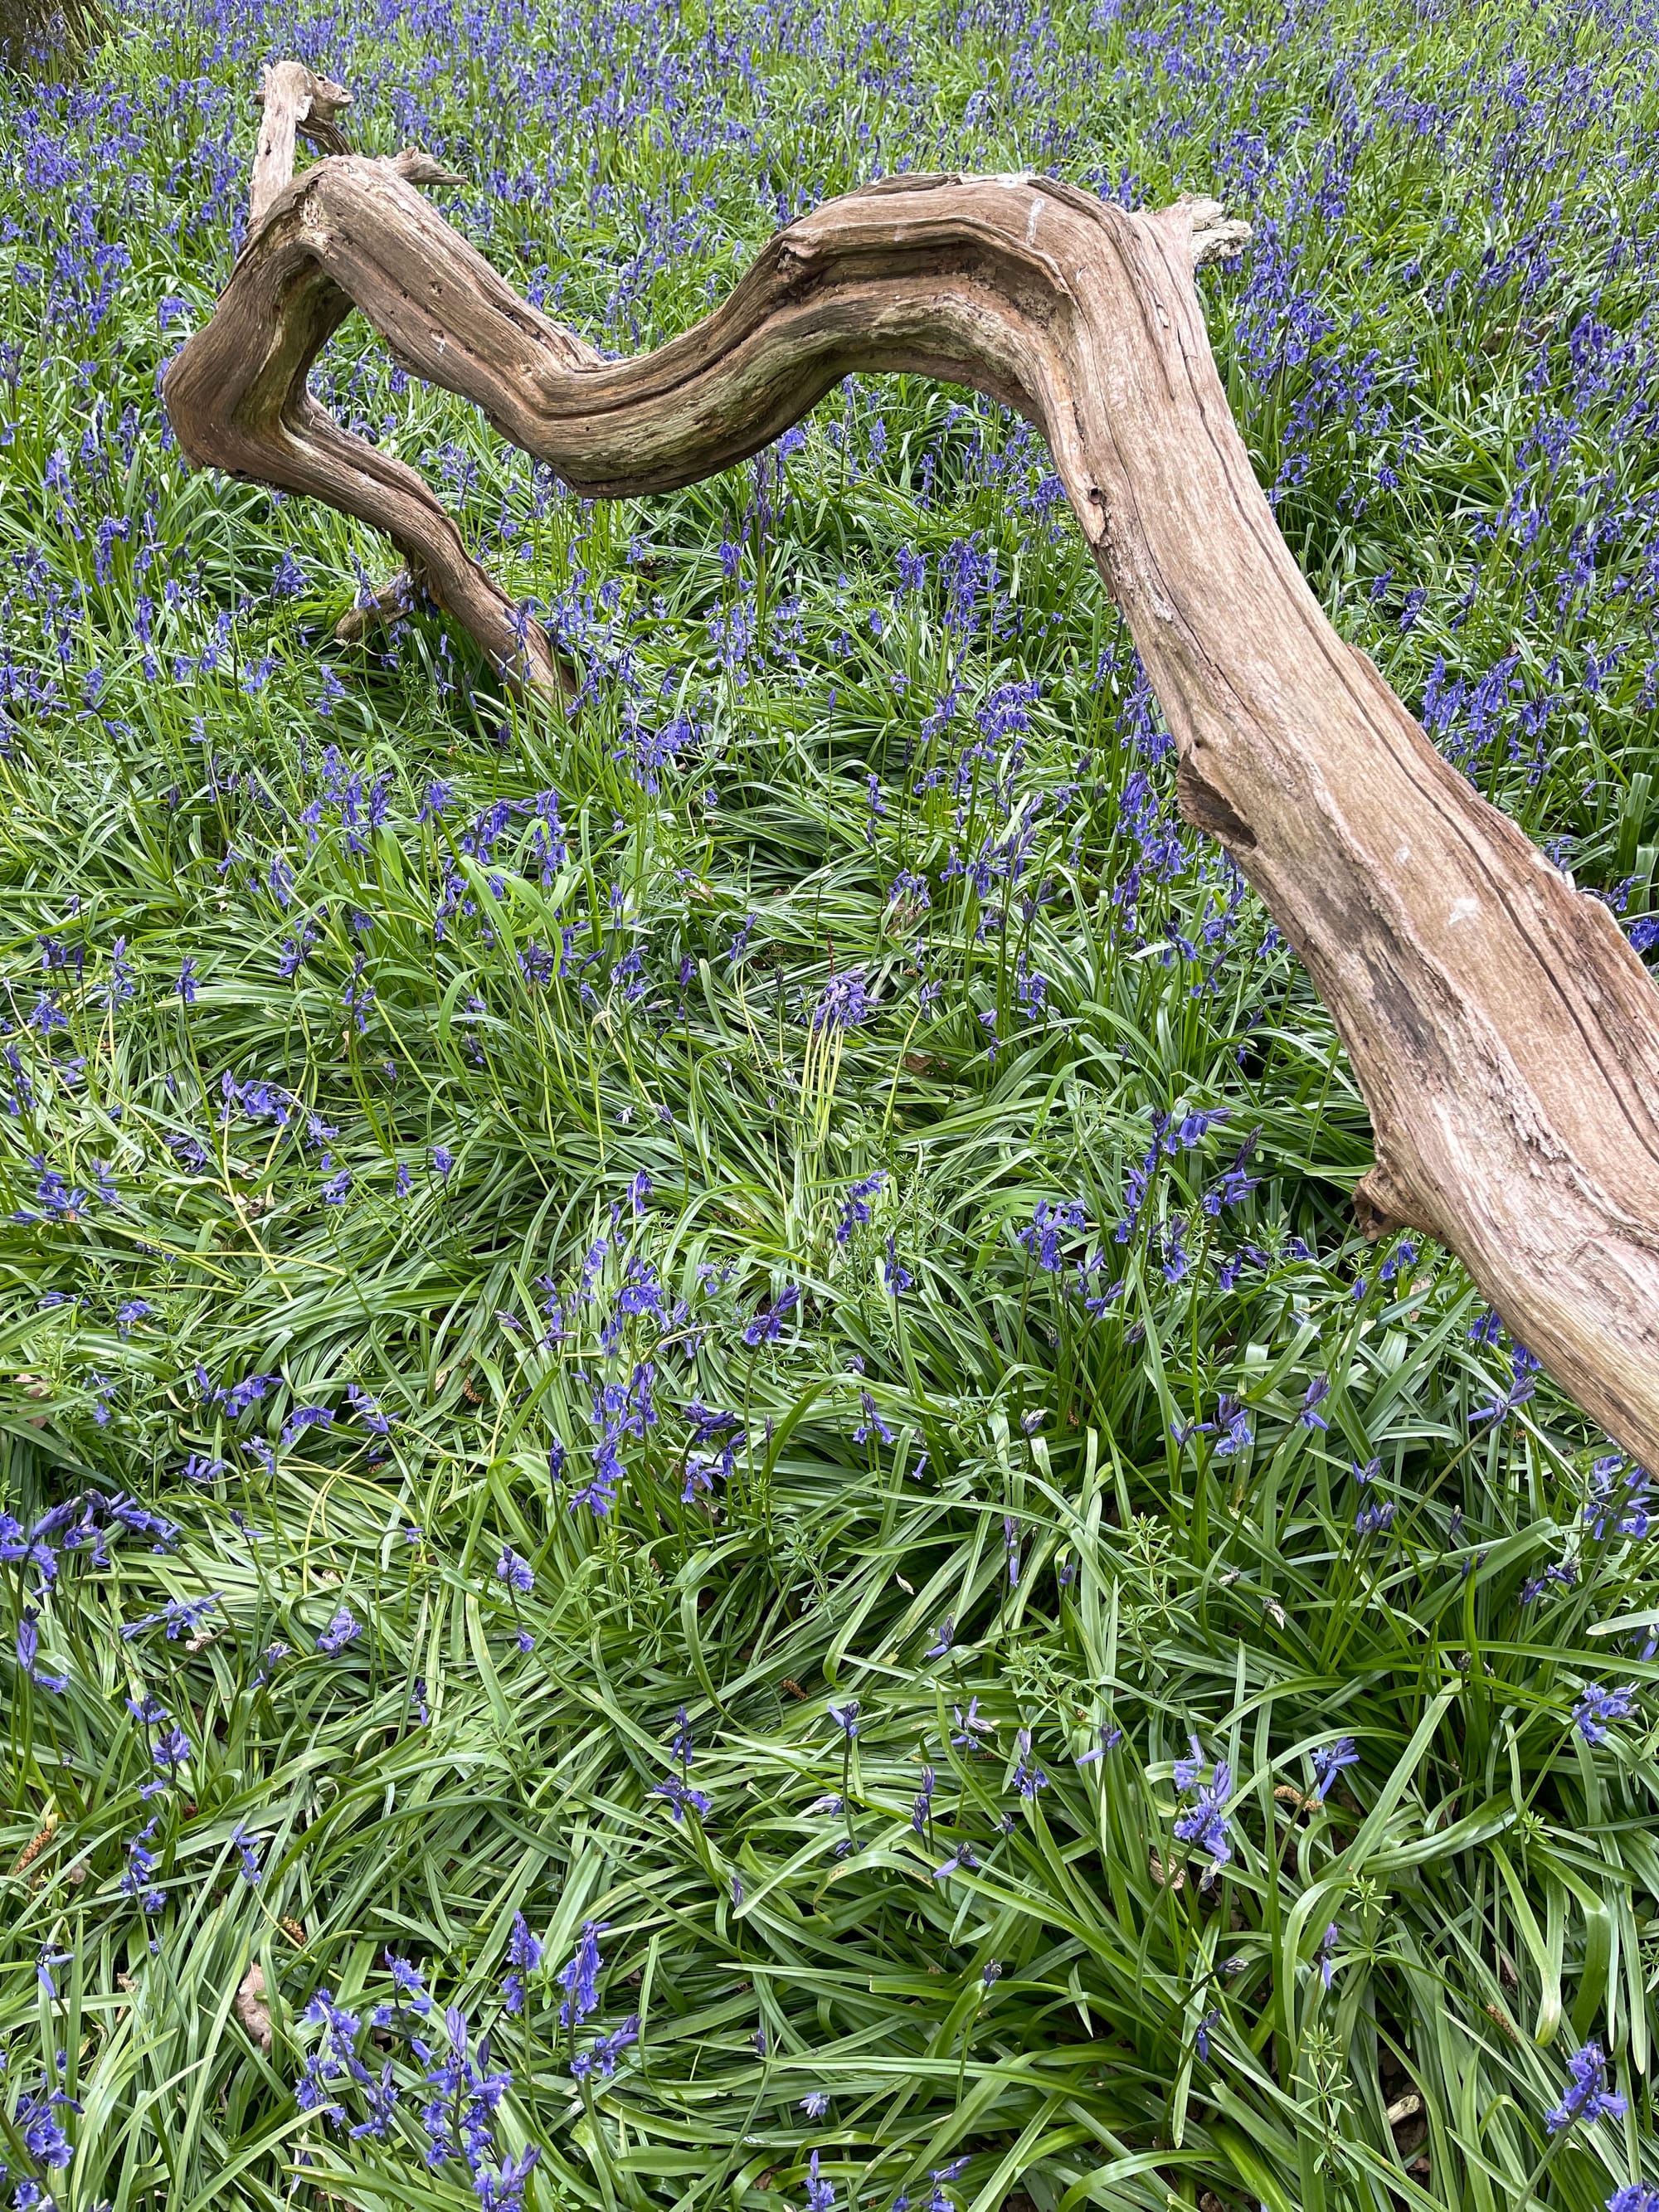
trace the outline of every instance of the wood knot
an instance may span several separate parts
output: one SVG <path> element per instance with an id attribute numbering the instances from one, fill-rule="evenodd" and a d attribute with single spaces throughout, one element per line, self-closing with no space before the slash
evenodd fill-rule
<path id="1" fill-rule="evenodd" d="M 1182 817 L 1190 823 L 1219 838 L 1230 849 L 1250 851 L 1257 843 L 1256 834 L 1226 798 L 1201 775 L 1189 754 L 1180 761 L 1176 773 L 1176 797 Z"/>
<path id="2" fill-rule="evenodd" d="M 1402 1228 L 1413 1227 L 1432 1235 L 1431 1227 L 1419 1218 L 1420 1210 L 1407 1184 L 1380 1159 L 1360 1180 L 1352 1194 L 1352 1205 L 1357 1224 L 1369 1241 L 1374 1242 Z"/>

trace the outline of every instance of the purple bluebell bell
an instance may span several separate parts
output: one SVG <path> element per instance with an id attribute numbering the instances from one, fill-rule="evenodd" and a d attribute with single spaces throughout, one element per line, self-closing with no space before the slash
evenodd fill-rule
<path id="1" fill-rule="evenodd" d="M 1231 1769 L 1224 1760 L 1216 1760 L 1208 1783 L 1200 1780 L 1206 1762 L 1198 1735 L 1189 1737 L 1190 1757 L 1174 1762 L 1174 1778 L 1177 1790 L 1193 1801 L 1176 1817 L 1172 1832 L 1178 1842 L 1194 1844 L 1210 1855 L 1212 1875 L 1230 1863 L 1233 1855 L 1225 1804 L 1232 1786 Z"/>
<path id="2" fill-rule="evenodd" d="M 685 1813 L 688 1808 L 695 1811 L 701 1817 L 708 1815 L 713 1810 L 713 1802 L 707 1793 L 686 1782 L 678 1775 L 671 1774 L 653 1786 L 650 1795 L 663 1796 L 667 1801 L 675 1825 L 683 1825 Z"/>
<path id="3" fill-rule="evenodd" d="M 1331 1784 L 1340 1771 L 1359 1763 L 1359 1756 L 1351 1736 L 1338 1737 L 1332 1744 L 1316 1748 L 1311 1755 L 1316 1781 L 1308 1801 L 1316 1803 L 1322 1802 Z"/>
<path id="4" fill-rule="evenodd" d="M 775 1299 L 757 1310 L 743 1331 L 743 1342 L 752 1348 L 763 1343 L 778 1341 L 782 1336 L 786 1318 L 799 1301 L 800 1292 L 798 1285 L 789 1285 L 781 1289 Z"/>
<path id="5" fill-rule="evenodd" d="M 1600 2043 L 1591 2039 L 1567 2059 L 1571 2080 L 1561 2103 L 1546 2114 L 1546 2125 L 1551 2134 L 1558 2134 L 1580 2122 L 1592 2123 L 1601 2118 L 1621 2118 L 1628 2108 L 1626 2098 L 1607 2087 L 1607 2060 Z"/>
<path id="6" fill-rule="evenodd" d="M 848 1243 L 856 1226 L 869 1223 L 872 1217 L 869 1200 L 879 1191 L 887 1179 L 885 1170 L 879 1170 L 850 1185 L 842 1204 L 842 1212 L 835 1232 L 836 1243 L 844 1245 Z"/>
<path id="7" fill-rule="evenodd" d="M 18 1664 L 24 1674 L 37 1686 L 59 1695 L 65 1693 L 69 1686 L 67 1675 L 49 1674 L 39 1668 L 38 1660 L 40 1642 L 38 1625 L 39 1614 L 33 1607 L 25 1607 L 22 1611 L 16 1635 L 16 1650 Z"/>
<path id="8" fill-rule="evenodd" d="M 1611 1721 L 1630 1717 L 1636 1710 L 1636 1692 L 1632 1686 L 1623 1686 L 1607 1689 L 1596 1683 L 1588 1686 L 1572 1709 L 1572 1720 L 1584 1742 L 1594 1745 L 1606 1741 Z"/>
<path id="9" fill-rule="evenodd" d="M 319 1634 L 315 1647 L 319 1654 L 335 1658 L 362 1633 L 362 1625 L 354 1616 L 348 1607 L 342 1606 L 336 1611 L 326 1628 Z"/>
<path id="10" fill-rule="evenodd" d="M 604 1964 L 599 1947 L 599 1937 L 606 1932 L 608 1924 L 589 1920 L 583 1924 L 574 1954 L 556 1978 L 565 1996 L 558 2014 L 559 2025 L 568 2027 L 590 2016 L 599 2007 L 596 1978 Z"/>
<path id="11" fill-rule="evenodd" d="M 510 2014 L 522 2014 L 526 1996 L 526 1976 L 540 1966 L 544 1954 L 544 1946 L 531 1932 L 521 1911 L 515 1911 L 506 1953 L 507 1970 L 501 1983 L 504 2008 Z"/>
<path id="12" fill-rule="evenodd" d="M 613 2077 L 621 2052 L 639 2040 L 639 2015 L 631 2014 L 615 2029 L 597 2038 L 589 2051 L 574 2055 L 569 2063 L 572 2076 L 583 2081 L 594 2075 L 604 2081 Z"/>
<path id="13" fill-rule="evenodd" d="M 505 1583 L 513 1593 L 527 1595 L 533 1594 L 535 1584 L 534 1574 L 528 1562 L 504 1543 L 495 1569 L 495 1578 Z"/>

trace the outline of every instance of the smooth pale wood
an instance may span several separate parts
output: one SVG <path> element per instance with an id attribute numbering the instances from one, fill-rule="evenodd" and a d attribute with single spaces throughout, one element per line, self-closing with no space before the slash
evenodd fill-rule
<path id="1" fill-rule="evenodd" d="M 1227 848 L 1306 963 L 1346 1046 L 1375 1122 L 1377 1163 L 1355 1195 L 1370 1231 L 1413 1224 L 1455 1251 L 1512 1329 L 1583 1407 L 1639 1459 L 1659 1464 L 1659 996 L 1605 906 L 1583 895 L 1439 756 L 1370 661 L 1331 629 L 1273 522 L 1217 376 L 1192 276 L 1196 260 L 1238 240 L 1210 202 L 1135 214 L 1036 177 L 898 177 L 828 204 L 772 238 L 730 297 L 702 322 L 647 356 L 611 362 L 520 300 L 388 162 L 325 158 L 276 195 L 214 313 L 168 370 L 165 404 L 189 459 L 324 500 L 386 532 L 433 595 L 503 671 L 549 687 L 559 680 L 549 642 L 467 554 L 458 531 L 413 470 L 342 431 L 305 389 L 311 362 L 355 305 L 410 372 L 474 400 L 500 431 L 588 495 L 627 495 L 675 487 L 728 467 L 769 443 L 848 371 L 906 370 L 980 388 L 1038 423 L 1104 581 L 1121 605 L 1176 743 L 1182 810 Z"/>
<path id="2" fill-rule="evenodd" d="M 249 234 L 258 228 L 274 199 L 292 179 L 297 133 L 301 131 L 326 154 L 345 153 L 344 136 L 334 126 L 334 118 L 352 100 L 348 89 L 325 78 L 319 78 L 302 64 L 288 61 L 264 70 L 262 88 L 263 112 L 250 181 Z"/>

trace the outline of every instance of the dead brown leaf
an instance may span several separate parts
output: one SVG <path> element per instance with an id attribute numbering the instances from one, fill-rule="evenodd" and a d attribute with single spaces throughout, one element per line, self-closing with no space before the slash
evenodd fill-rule
<path id="1" fill-rule="evenodd" d="M 265 2002 L 265 1983 L 262 1967 L 257 1960 L 251 1966 L 238 1990 L 234 2002 L 236 2014 L 252 2038 L 265 2053 L 272 2049 L 272 2031 L 270 2013 Z"/>

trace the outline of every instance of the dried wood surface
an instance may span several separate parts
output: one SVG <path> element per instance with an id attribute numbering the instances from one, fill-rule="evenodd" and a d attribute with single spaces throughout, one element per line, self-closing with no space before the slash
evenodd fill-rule
<path id="1" fill-rule="evenodd" d="M 168 415 L 191 460 L 321 499 L 383 530 L 428 592 L 505 672 L 551 688 L 560 675 L 550 643 L 469 556 L 453 524 L 413 470 L 343 431 L 306 391 L 310 363 L 355 306 L 409 371 L 474 400 L 498 430 L 588 495 L 628 495 L 676 487 L 732 465 L 774 440 L 848 371 L 908 370 L 979 388 L 1038 423 L 1103 578 L 1121 608 L 1176 744 L 1182 810 L 1230 851 L 1309 968 L 1345 1042 L 1374 1121 L 1377 1162 L 1355 1194 L 1370 1231 L 1412 1224 L 1455 1249 L 1519 1340 L 1625 1448 L 1659 1469 L 1659 995 L 1605 906 L 1583 894 L 1438 755 L 1369 659 L 1332 629 L 1274 524 L 1218 380 L 1192 276 L 1196 263 L 1237 247 L 1245 233 L 1205 201 L 1134 214 L 1040 177 L 904 176 L 830 203 L 771 239 L 729 298 L 703 321 L 650 355 L 612 362 L 526 304 L 414 189 L 443 173 L 412 151 L 392 161 L 326 157 L 270 197 L 210 320 L 175 358 L 164 388 Z"/>

